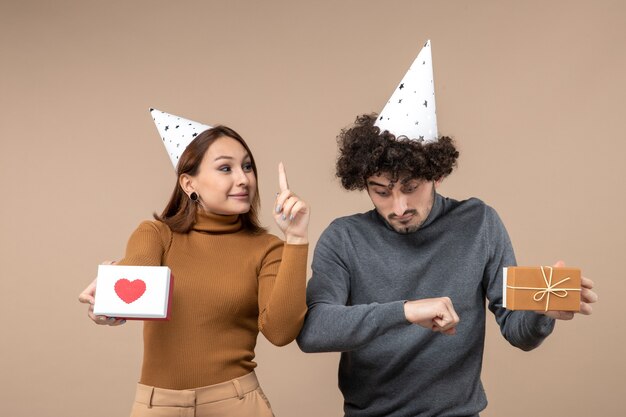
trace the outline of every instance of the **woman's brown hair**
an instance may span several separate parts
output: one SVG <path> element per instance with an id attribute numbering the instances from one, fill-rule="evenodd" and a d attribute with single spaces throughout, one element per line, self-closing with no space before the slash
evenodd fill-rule
<path id="1" fill-rule="evenodd" d="M 257 179 L 256 191 L 249 212 L 240 214 L 243 228 L 253 233 L 261 233 L 266 231 L 259 225 L 258 212 L 260 205 L 257 168 L 252 152 L 242 137 L 235 131 L 225 126 L 219 125 L 202 132 L 189 144 L 182 154 L 177 165 L 177 175 L 175 188 L 167 205 L 160 216 L 155 213 L 154 218 L 168 225 L 172 231 L 180 233 L 188 233 L 194 225 L 198 208 L 196 203 L 192 201 L 183 190 L 179 181 L 181 175 L 186 174 L 190 176 L 197 176 L 201 163 L 206 152 L 214 141 L 222 137 L 229 137 L 238 141 L 245 149 L 249 156 L 254 174 Z"/>

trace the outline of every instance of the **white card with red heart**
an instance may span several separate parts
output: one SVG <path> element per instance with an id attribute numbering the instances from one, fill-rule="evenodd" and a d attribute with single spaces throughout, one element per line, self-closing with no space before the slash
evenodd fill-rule
<path id="1" fill-rule="evenodd" d="M 94 314 L 118 318 L 151 320 L 168 319 L 169 313 L 171 287 L 171 275 L 169 267 L 159 266 L 137 266 L 99 265 L 98 271 L 94 309 Z"/>

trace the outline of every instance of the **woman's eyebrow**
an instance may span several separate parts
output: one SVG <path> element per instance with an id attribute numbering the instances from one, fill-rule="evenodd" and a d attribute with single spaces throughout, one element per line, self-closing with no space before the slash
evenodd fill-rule
<path id="1" fill-rule="evenodd" d="M 226 155 L 222 155 L 217 157 L 213 160 L 216 161 L 222 159 L 226 159 L 231 160 L 235 159 L 234 157 Z M 245 154 L 242 160 L 250 159 L 250 158 L 249 154 Z"/>
<path id="2" fill-rule="evenodd" d="M 214 161 L 216 161 L 222 159 L 228 159 L 230 160 L 235 159 L 231 156 L 221 155 L 223 156 L 219 156 L 214 159 Z"/>

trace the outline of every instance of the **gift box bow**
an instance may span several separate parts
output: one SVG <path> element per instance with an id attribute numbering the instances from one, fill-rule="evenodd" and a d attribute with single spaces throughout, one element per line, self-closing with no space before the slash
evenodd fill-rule
<path id="1" fill-rule="evenodd" d="M 561 298 L 564 298 L 568 296 L 568 291 L 581 291 L 581 288 L 556 288 L 560 285 L 571 279 L 570 277 L 566 277 L 559 281 L 553 284 L 552 282 L 553 274 L 553 268 L 549 266 L 542 266 L 540 267 L 544 281 L 546 285 L 545 287 L 533 287 L 513 286 L 507 285 L 508 288 L 519 290 L 537 290 L 533 296 L 533 301 L 539 302 L 546 298 L 545 311 L 549 310 L 550 295 L 554 295 Z M 550 270 L 547 277 L 545 269 Z"/>

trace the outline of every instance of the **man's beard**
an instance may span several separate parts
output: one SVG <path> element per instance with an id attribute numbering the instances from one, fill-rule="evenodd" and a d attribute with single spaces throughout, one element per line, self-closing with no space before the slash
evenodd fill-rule
<path id="1" fill-rule="evenodd" d="M 400 224 L 401 225 L 394 225 L 390 222 L 397 217 L 401 217 L 402 216 L 397 216 L 393 213 L 389 214 L 385 220 L 390 227 L 397 232 L 401 234 L 408 234 L 413 233 L 419 230 L 422 225 L 426 220 L 430 214 L 434 204 L 436 193 L 435 188 L 433 184 L 433 190 L 430 203 L 428 207 L 423 214 L 423 216 L 419 216 L 420 214 L 416 209 L 412 209 L 406 210 L 402 215 L 413 214 L 413 219 L 417 218 L 418 222 L 409 226 Z"/>
<path id="2" fill-rule="evenodd" d="M 400 228 L 394 227 L 394 230 L 399 233 L 402 234 L 408 234 L 416 232 L 420 228 L 423 221 L 418 224 L 419 225 L 414 225 L 407 227 Z"/>
<path id="3" fill-rule="evenodd" d="M 392 223 L 392 219 L 393 220 L 399 217 L 392 213 L 393 214 L 388 215 L 386 220 L 388 224 L 392 229 L 401 234 L 407 234 L 412 233 L 418 230 L 423 223 L 425 218 L 419 219 L 417 224 L 405 225 L 401 223 Z M 414 217 L 410 219 L 413 220 L 417 219 L 419 214 L 416 209 L 412 209 L 404 212 L 402 216 L 409 214 L 413 214 Z"/>

